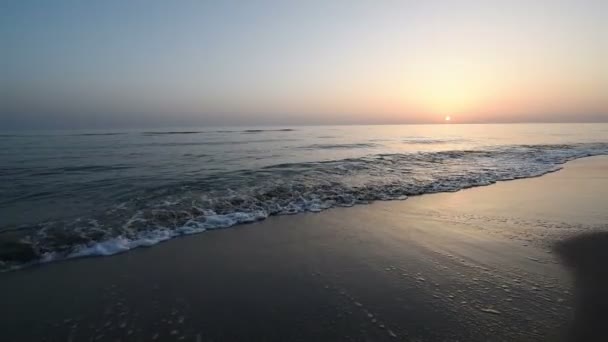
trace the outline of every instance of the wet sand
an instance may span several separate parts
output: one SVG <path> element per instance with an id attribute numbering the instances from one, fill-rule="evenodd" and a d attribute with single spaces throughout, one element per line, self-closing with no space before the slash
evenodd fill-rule
<path id="1" fill-rule="evenodd" d="M 111 257 L 74 260 L 0 274 L 0 340 L 5 341 L 334 341 L 521 341 L 572 340 L 584 332 L 596 332 L 597 322 L 587 319 L 603 308 L 601 281 L 607 276 L 593 261 L 605 262 L 608 239 L 573 236 L 594 232 L 608 232 L 608 157 L 593 157 L 570 162 L 562 171 L 538 178 L 513 181 L 451 193 L 420 196 L 401 201 L 334 209 L 318 214 L 274 217 L 263 222 L 176 239 L 156 246 Z M 599 337 L 591 334 L 587 340 Z"/>

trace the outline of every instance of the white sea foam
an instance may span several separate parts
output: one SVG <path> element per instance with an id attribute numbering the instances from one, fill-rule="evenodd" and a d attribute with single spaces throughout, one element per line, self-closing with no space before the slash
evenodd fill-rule
<path id="1" fill-rule="evenodd" d="M 204 221 L 200 222 L 195 220 L 190 220 L 183 226 L 173 230 L 162 228 L 142 232 L 131 238 L 120 236 L 87 245 L 76 246 L 73 252 L 66 256 L 66 258 L 72 258 L 96 256 L 107 256 L 121 253 L 139 247 L 149 247 L 178 236 L 200 233 L 209 230 L 230 227 L 239 224 L 250 223 L 267 218 L 267 214 L 261 211 L 251 213 L 244 213 L 240 212 L 223 215 L 214 214 L 205 216 Z M 60 259 L 59 255 L 52 253 L 48 253 L 43 262 L 48 262 Z"/>

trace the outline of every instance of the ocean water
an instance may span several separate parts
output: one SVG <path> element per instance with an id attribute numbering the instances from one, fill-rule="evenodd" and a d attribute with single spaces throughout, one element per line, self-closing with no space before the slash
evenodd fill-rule
<path id="1" fill-rule="evenodd" d="M 408 196 L 450 191 L 491 184 L 498 181 L 539 176 L 559 169 L 563 163 L 581 157 L 608 154 L 608 124 L 515 124 L 511 125 L 455 125 L 244 127 L 196 127 L 165 129 L 13 132 L 0 132 L 0 269 L 7 270 L 35 263 L 82 256 L 109 255 L 142 246 L 150 246 L 173 237 L 262 220 L 274 215 L 289 215 L 364 204 L 380 200 L 405 200 Z"/>

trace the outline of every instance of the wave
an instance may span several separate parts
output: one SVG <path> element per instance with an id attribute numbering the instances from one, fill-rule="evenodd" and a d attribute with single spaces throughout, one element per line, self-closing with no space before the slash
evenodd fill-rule
<path id="1" fill-rule="evenodd" d="M 296 141 L 296 139 L 259 139 L 255 140 L 229 141 L 198 141 L 176 142 L 165 142 L 143 143 L 137 145 L 140 146 L 147 146 L 145 147 L 154 146 L 162 146 L 166 147 L 177 146 L 212 146 L 235 145 L 245 145 L 258 143 L 281 142 L 292 141 Z"/>
<path id="2" fill-rule="evenodd" d="M 367 148 L 371 148 L 379 146 L 379 145 L 371 143 L 355 143 L 351 144 L 314 144 L 300 147 L 300 149 L 348 149 Z"/>
<path id="3" fill-rule="evenodd" d="M 291 132 L 296 130 L 294 129 L 250 129 L 242 131 L 242 133 L 253 133 L 272 132 Z"/>
<path id="4" fill-rule="evenodd" d="M 123 170 L 132 168 L 132 166 L 126 165 L 83 165 L 79 166 L 70 166 L 66 167 L 52 168 L 36 171 L 31 173 L 30 176 L 45 176 L 58 174 L 75 173 L 91 173 L 109 171 Z"/>
<path id="5" fill-rule="evenodd" d="M 73 134 L 70 136 L 112 136 L 121 135 L 125 135 L 128 133 L 116 132 L 108 132 L 106 133 L 89 133 Z"/>
<path id="6" fill-rule="evenodd" d="M 273 215 L 288 215 L 306 212 L 317 212 L 334 207 L 347 207 L 382 200 L 402 200 L 412 196 L 430 193 L 458 191 L 467 188 L 492 184 L 498 181 L 540 176 L 560 169 L 563 163 L 577 158 L 608 154 L 608 144 L 604 143 L 566 145 L 523 145 L 466 150 L 371 155 L 359 158 L 301 163 L 284 163 L 256 169 L 220 173 L 166 187 L 149 188 L 133 194 L 131 199 L 90 218 L 41 223 L 0 232 L 0 268 L 5 270 L 33 263 L 78 257 L 116 254 L 133 248 L 152 245 L 180 235 L 192 234 L 262 220 Z"/>
<path id="7" fill-rule="evenodd" d="M 146 132 L 142 132 L 143 135 L 182 135 L 195 134 L 199 134 L 206 133 L 203 131 L 150 131 Z"/>
<path id="8" fill-rule="evenodd" d="M 296 131 L 295 129 L 287 128 L 283 129 L 256 129 L 236 130 L 219 130 L 214 132 L 219 133 L 236 133 L 251 134 L 255 133 L 272 132 L 289 132 Z"/>
<path id="9" fill-rule="evenodd" d="M 126 135 L 129 133 L 121 132 L 105 132 L 101 133 L 87 133 L 65 134 L 31 134 L 33 133 L 27 134 L 0 134 L 0 138 L 9 138 L 13 137 L 18 138 L 37 138 L 42 136 L 52 138 L 68 136 L 75 136 L 73 137 L 80 136 L 84 137 L 87 136 L 111 136 Z"/>
<path id="10" fill-rule="evenodd" d="M 461 143 L 467 141 L 464 139 L 435 139 L 429 138 L 417 137 L 415 138 L 409 138 L 402 140 L 402 143 L 407 144 L 419 144 L 423 145 L 442 144 Z"/>
<path id="11" fill-rule="evenodd" d="M 199 158 L 208 157 L 212 156 L 212 155 L 204 153 L 186 153 L 182 154 L 183 157 L 194 158 Z"/>

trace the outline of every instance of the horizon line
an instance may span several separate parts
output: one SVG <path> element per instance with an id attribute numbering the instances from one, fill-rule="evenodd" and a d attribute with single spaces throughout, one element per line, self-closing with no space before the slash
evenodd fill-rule
<path id="1" fill-rule="evenodd" d="M 548 122 L 536 121 L 496 122 L 439 122 L 417 123 L 349 123 L 327 124 L 302 123 L 288 124 L 283 124 L 279 123 L 273 124 L 229 124 L 225 125 L 215 124 L 192 124 L 172 125 L 138 126 L 126 125 L 122 127 L 62 127 L 48 127 L 44 128 L 38 127 L 15 127 L 7 129 L 0 129 L 0 131 L 56 131 L 79 130 L 127 130 L 150 129 L 176 128 L 195 127 L 265 127 L 312 127 L 335 126 L 427 126 L 480 125 L 557 125 L 571 124 L 574 125 L 604 124 L 608 124 L 608 121 L 586 121 L 582 122 L 566 121 L 552 121 Z"/>

